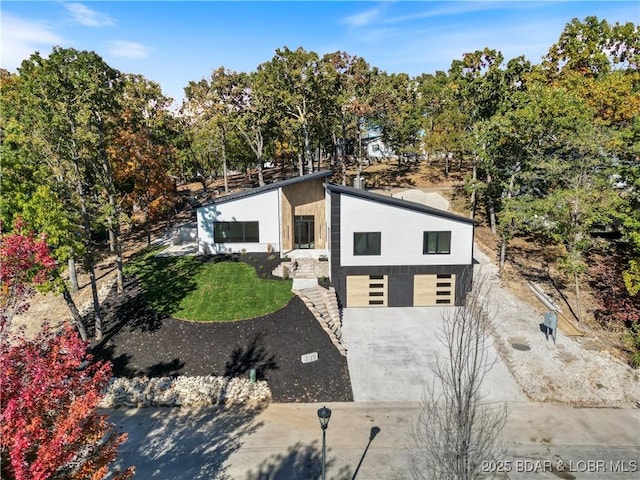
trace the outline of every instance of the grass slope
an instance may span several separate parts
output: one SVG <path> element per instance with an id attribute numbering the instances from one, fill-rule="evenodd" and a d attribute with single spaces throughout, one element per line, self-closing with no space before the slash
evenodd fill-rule
<path id="1" fill-rule="evenodd" d="M 260 279 L 254 268 L 242 262 L 233 261 L 203 262 L 198 258 L 189 256 L 179 257 L 156 257 L 158 250 L 152 250 L 140 256 L 127 266 L 126 272 L 137 277 L 141 281 L 146 299 L 154 310 L 166 315 L 181 319 L 204 322 L 222 322 L 260 317 L 276 311 L 287 305 L 293 295 L 291 291 L 291 281 Z"/>

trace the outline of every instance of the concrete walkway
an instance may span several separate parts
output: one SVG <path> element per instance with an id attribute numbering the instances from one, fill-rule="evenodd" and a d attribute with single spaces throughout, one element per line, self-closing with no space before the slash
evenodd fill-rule
<path id="1" fill-rule="evenodd" d="M 119 430 L 129 432 L 129 441 L 121 448 L 120 465 L 136 465 L 138 479 L 236 479 L 249 480 L 278 479 L 320 479 L 322 437 L 316 413 L 321 404 L 272 404 L 263 410 L 221 409 L 163 409 L 113 410 L 108 412 Z M 510 470 L 503 478 L 514 479 L 536 478 L 543 479 L 637 479 L 640 471 L 640 410 L 634 406 L 590 409 L 525 402 L 511 402 L 509 419 L 504 432 L 507 449 L 502 465 Z M 393 479 L 410 479 L 412 437 L 411 432 L 420 410 L 418 403 L 338 403 L 327 405 L 333 412 L 327 432 L 327 478 L 340 480 Z M 570 470 L 560 473 L 557 468 L 563 466 Z"/>

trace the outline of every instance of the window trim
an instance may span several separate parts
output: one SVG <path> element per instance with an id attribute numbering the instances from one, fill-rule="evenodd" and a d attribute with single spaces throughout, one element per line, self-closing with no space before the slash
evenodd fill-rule
<path id="1" fill-rule="evenodd" d="M 353 232 L 353 256 L 381 256 L 381 232 Z M 357 241 L 356 238 L 357 235 L 364 235 L 366 247 L 366 253 L 358 253 L 356 250 Z M 377 235 L 377 250 L 372 253 L 370 247 L 371 247 L 372 237 L 375 238 Z"/>
<path id="2" fill-rule="evenodd" d="M 218 244 L 235 243 L 259 243 L 260 233 L 258 221 L 243 221 L 239 222 L 237 221 L 233 222 L 227 221 L 220 221 L 216 222 L 213 222 L 213 229 L 214 243 Z M 233 237 L 230 234 L 230 228 L 232 224 L 234 227 L 242 226 L 242 236 L 241 238 L 237 236 Z M 247 237 L 247 226 L 250 224 L 255 224 L 255 228 L 257 235 L 256 237 Z M 227 225 L 224 229 L 225 235 L 226 238 L 221 238 L 217 235 L 222 232 L 219 230 L 223 225 Z"/>
<path id="3" fill-rule="evenodd" d="M 446 255 L 451 254 L 451 231 L 423 231 L 423 255 Z M 435 235 L 435 251 L 429 251 L 430 237 Z M 440 246 L 443 241 L 447 246 L 446 250 Z"/>

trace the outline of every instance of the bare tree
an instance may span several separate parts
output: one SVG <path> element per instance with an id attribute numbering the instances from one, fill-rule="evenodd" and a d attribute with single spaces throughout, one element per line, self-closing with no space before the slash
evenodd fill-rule
<path id="1" fill-rule="evenodd" d="M 421 412 L 413 433 L 416 445 L 412 461 L 414 479 L 447 480 L 467 480 L 485 478 L 489 463 L 503 458 L 502 432 L 508 413 L 506 402 L 484 403 L 481 388 L 484 379 L 498 359 L 492 351 L 489 337 L 490 323 L 486 309 L 487 283 L 483 277 L 474 280 L 473 288 L 463 307 L 453 308 L 443 315 L 443 327 L 437 338 L 447 347 L 448 357 L 438 359 L 432 368 L 435 376 L 433 384 L 427 388 Z"/>

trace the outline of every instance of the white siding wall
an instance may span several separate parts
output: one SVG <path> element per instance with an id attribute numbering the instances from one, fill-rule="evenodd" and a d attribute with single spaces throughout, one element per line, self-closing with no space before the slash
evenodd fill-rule
<path id="1" fill-rule="evenodd" d="M 341 265 L 347 266 L 404 265 L 447 265 L 470 264 L 472 260 L 473 225 L 414 211 L 342 194 L 341 199 Z M 451 231 L 451 254 L 423 255 L 423 231 Z M 381 232 L 381 255 L 353 256 L 353 232 Z"/>
<path id="2" fill-rule="evenodd" d="M 280 251 L 280 189 L 275 189 L 263 193 L 227 202 L 217 205 L 212 205 L 199 208 L 197 212 L 199 254 L 213 254 L 237 252 L 244 250 L 248 252 L 267 252 L 270 244 L 274 251 Z M 215 244 L 213 234 L 213 225 L 214 221 L 259 221 L 259 235 L 260 243 L 237 243 Z"/>

